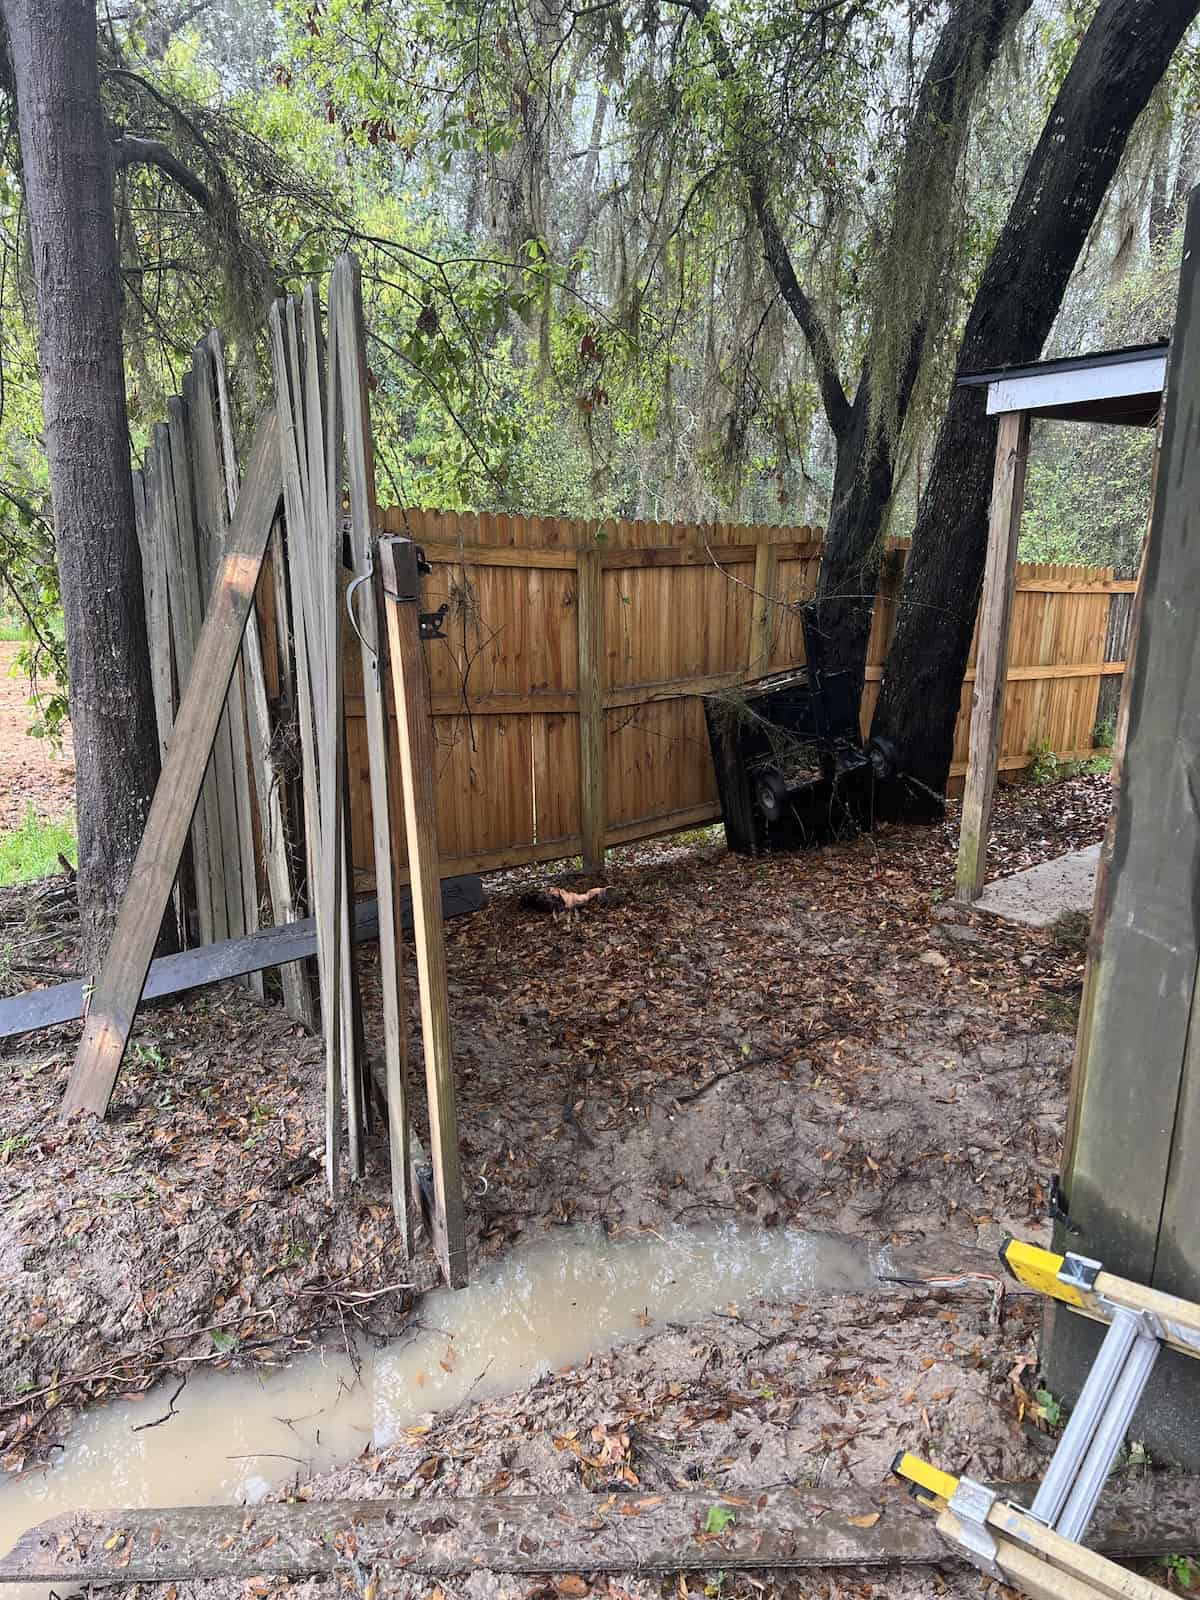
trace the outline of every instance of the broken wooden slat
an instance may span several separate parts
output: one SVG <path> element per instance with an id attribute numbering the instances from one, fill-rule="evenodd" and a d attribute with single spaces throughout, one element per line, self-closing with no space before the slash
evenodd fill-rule
<path id="1" fill-rule="evenodd" d="M 171 645 L 167 593 L 166 565 L 162 530 L 159 520 L 155 479 L 157 472 L 157 453 L 153 446 L 147 453 L 145 470 L 134 474 L 135 517 L 143 569 L 148 646 L 159 743 L 160 761 L 165 758 L 173 719 L 173 706 L 171 686 Z"/>
<path id="2" fill-rule="evenodd" d="M 252 932 L 259 926 L 256 861 L 254 852 L 249 769 L 246 741 L 241 659 L 236 663 L 215 744 L 215 757 L 224 846 L 225 888 L 231 938 Z M 189 442 L 191 451 L 198 539 L 207 577 L 206 594 L 217 574 L 224 549 L 227 523 L 227 495 L 218 442 L 215 411 L 216 399 L 207 346 L 203 341 L 195 348 L 193 367 L 185 382 Z M 261 998 L 263 993 L 261 973 L 250 974 L 249 985 Z"/>
<path id="3" fill-rule="evenodd" d="M 349 1100 L 353 1044 L 350 987 L 352 979 L 344 944 L 345 854 L 342 827 L 344 811 L 341 645 L 341 541 L 332 485 L 334 423 L 329 413 L 337 391 L 329 389 L 318 302 L 312 284 L 307 284 L 301 306 L 303 345 L 296 353 L 302 372 L 307 470 L 307 582 L 303 594 L 313 687 L 321 845 L 316 881 L 318 942 L 326 953 L 322 968 L 322 1020 L 326 1053 L 327 1162 L 331 1195 L 338 1192 L 343 1103 L 350 1109 L 349 1161 L 352 1177 L 361 1173 L 359 1125 Z"/>
<path id="4" fill-rule="evenodd" d="M 281 419 L 280 443 L 286 530 L 286 566 L 290 588 L 301 759 L 308 902 L 315 919 L 320 915 L 322 842 L 316 718 L 322 655 L 313 615 L 309 520 L 307 432 L 304 417 L 304 388 L 300 371 L 299 335 L 294 302 L 291 298 L 274 303 L 269 320 L 276 405 Z M 327 1045 L 326 1174 L 331 1193 L 337 1193 L 340 1159 L 340 1109 L 329 1105 L 329 1094 L 339 1091 L 339 1084 L 330 1074 Z M 327 1028 L 331 984 L 329 940 L 317 939 L 317 958 L 323 1029 Z M 280 638 L 281 650 L 287 651 L 286 636 Z"/>
<path id="5" fill-rule="evenodd" d="M 434 1182 L 434 1247 L 448 1285 L 459 1288 L 467 1278 L 465 1220 L 461 1179 L 455 1087 L 448 1004 L 444 936 L 441 915 L 435 791 L 435 751 L 427 674 L 419 631 L 419 579 L 415 546 L 411 540 L 391 538 L 379 542 L 398 734 L 408 864 L 414 909 L 414 928 Z"/>
<path id="6" fill-rule="evenodd" d="M 188 415 L 188 397 L 172 395 L 168 402 L 168 430 L 171 442 L 179 562 L 189 593 L 189 623 L 193 653 L 186 681 L 181 677 L 180 700 L 186 695 L 215 574 L 211 571 L 197 531 L 195 487 Z M 213 739 L 201 798 L 206 824 L 213 918 L 213 939 L 223 939 L 245 931 L 230 922 L 228 888 L 239 868 L 236 847 L 236 822 L 228 770 L 228 741 L 217 732 Z M 240 889 L 237 903 L 240 922 Z"/>
<path id="7" fill-rule="evenodd" d="M 352 559 L 357 587 L 350 595 L 361 651 L 370 786 L 375 883 L 380 907 L 380 969 L 393 1212 L 406 1252 L 412 1249 L 412 1224 L 409 1212 L 409 1115 L 407 1101 L 407 1056 L 392 857 L 392 819 L 397 799 L 394 781 L 389 782 L 389 738 L 384 676 L 386 636 L 379 617 L 374 576 L 374 542 L 378 526 L 361 291 L 357 261 L 345 254 L 336 262 L 330 284 L 329 321 L 338 323 L 337 356 L 344 416 Z"/>
<path id="8" fill-rule="evenodd" d="M 253 971 L 301 961 L 316 954 L 316 921 L 309 916 L 275 928 L 266 928 L 241 938 L 188 950 L 153 960 L 143 991 L 142 1001 L 168 997 Z M 84 1008 L 84 984 L 74 981 L 0 999 L 0 1039 L 82 1019 Z M 477 911 L 485 903 L 481 882 L 474 874 L 441 880 L 443 917 L 451 918 Z M 356 902 L 353 935 L 355 943 L 370 942 L 378 936 L 377 901 L 373 900 Z M 411 900 L 407 888 L 397 890 L 397 910 L 402 930 L 412 929 Z"/>
<path id="9" fill-rule="evenodd" d="M 146 453 L 144 471 L 134 473 L 135 520 L 143 568 L 147 637 L 158 740 L 160 765 L 166 758 L 174 716 L 171 628 L 167 590 L 167 569 L 157 481 L 158 471 L 157 450 L 153 442 Z M 186 946 L 186 921 L 181 887 L 177 881 L 172 893 L 178 947 Z"/>
<path id="10" fill-rule="evenodd" d="M 278 640 L 281 662 L 290 659 L 289 639 L 295 655 L 295 700 L 301 757 L 301 792 L 306 854 L 306 881 L 309 910 L 315 912 L 316 890 L 316 864 L 319 857 L 319 809 L 311 687 L 312 673 L 302 599 L 306 585 L 307 520 L 301 456 L 303 452 L 302 398 L 293 381 L 290 319 L 286 314 L 291 302 L 278 301 L 268 316 L 276 407 L 280 418 L 280 439 L 287 545 L 276 529 L 271 549 L 280 551 L 279 574 L 287 578 L 292 626 L 288 631 L 282 612 L 277 613 Z"/>
<path id="11" fill-rule="evenodd" d="M 297 905 L 292 876 L 283 789 L 269 758 L 272 735 L 272 723 L 257 611 L 252 607 L 243 640 L 242 659 L 247 731 L 248 757 L 252 773 L 273 922 L 277 928 L 297 920 Z M 227 516 L 233 515 L 240 487 L 233 423 L 220 336 L 215 329 L 207 337 L 207 352 L 213 368 L 220 433 Z M 309 1028 L 315 1026 L 315 1013 L 308 975 L 303 963 L 290 963 L 278 969 L 285 1010 Z M 272 549 L 281 545 L 277 526 L 272 533 Z"/>
<path id="12" fill-rule="evenodd" d="M 326 741 L 326 760 L 322 768 L 322 805 L 331 802 L 324 787 L 327 774 L 334 791 L 326 824 L 328 837 L 336 840 L 337 854 L 334 903 L 337 921 L 339 1046 L 347 1125 L 349 1166 L 352 1178 L 361 1178 L 364 1168 L 363 1143 L 366 1130 L 366 1063 L 359 988 L 350 929 L 353 870 L 349 822 L 349 797 L 344 700 L 344 612 L 343 459 L 342 399 L 339 377 L 339 326 L 335 317 L 326 318 L 326 346 L 322 345 L 320 298 L 315 283 L 306 286 L 302 303 L 309 385 L 324 378 L 324 413 L 309 400 L 310 449 L 323 445 L 325 456 L 325 503 L 318 562 L 321 581 L 316 590 L 325 621 L 326 643 L 325 679 L 326 719 L 319 732 Z M 313 425 L 323 419 L 323 436 L 319 440 Z"/>
<path id="13" fill-rule="evenodd" d="M 176 673 L 176 707 L 187 689 L 199 626 L 199 606 L 194 551 L 185 551 L 180 535 L 171 428 L 162 422 L 153 430 L 157 465 L 154 483 L 157 494 L 159 524 L 163 533 L 171 627 Z M 192 820 L 191 841 L 198 935 L 201 943 L 211 943 L 218 938 L 216 913 L 213 898 L 213 871 L 210 853 L 220 847 L 215 836 L 216 817 L 211 788 L 206 773 L 201 801 Z M 177 424 L 178 449 L 183 453 L 182 430 Z"/>
<path id="14" fill-rule="evenodd" d="M 932 1519 L 897 1485 L 875 1487 L 781 1488 L 735 1496 L 718 1493 L 523 1495 L 471 1499 L 411 1498 L 240 1506 L 67 1513 L 27 1531 L 0 1564 L 0 1582 L 157 1582 L 262 1576 L 322 1576 L 346 1569 L 349 1554 L 364 1574 L 556 1573 L 791 1569 L 840 1565 L 938 1564 L 955 1559 Z M 1200 1520 L 1200 1480 L 1153 1475 L 1105 1489 L 1088 1544 L 1109 1557 L 1142 1558 L 1192 1550 Z M 995 1486 L 1019 1501 L 1031 1498 L 1036 1485 Z M 715 1508 L 731 1517 L 720 1533 L 705 1533 Z"/>
<path id="15" fill-rule="evenodd" d="M 267 413 L 257 429 L 251 460 L 176 721 L 171 749 L 162 771 L 104 965 L 95 990 L 61 1110 L 63 1117 L 82 1110 L 103 1116 L 115 1084 L 204 777 L 281 492 L 278 428 L 273 410 Z"/>

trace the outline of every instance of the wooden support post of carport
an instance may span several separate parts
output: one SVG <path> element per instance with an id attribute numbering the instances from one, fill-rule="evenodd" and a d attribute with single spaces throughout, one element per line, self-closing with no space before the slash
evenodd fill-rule
<path id="1" fill-rule="evenodd" d="M 1029 436 L 1029 412 L 1011 410 L 1000 415 L 991 504 L 985 572 L 979 611 L 968 763 L 963 797 L 955 896 L 964 903 L 978 899 L 984 886 L 991 811 L 999 763 L 1015 574 L 1022 511 Z"/>
<path id="2" fill-rule="evenodd" d="M 979 610 L 968 766 L 965 782 L 956 881 L 956 899 L 968 904 L 979 898 L 985 883 L 990 817 L 1001 752 L 1010 632 L 1031 417 L 1128 426 L 1153 426 L 1159 412 L 1166 363 L 1167 345 L 1158 344 L 961 375 L 958 385 L 985 388 L 987 413 L 999 422 L 984 580 Z"/>

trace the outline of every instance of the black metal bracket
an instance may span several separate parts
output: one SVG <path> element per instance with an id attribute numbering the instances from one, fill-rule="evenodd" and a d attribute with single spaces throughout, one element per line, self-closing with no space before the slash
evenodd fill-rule
<path id="1" fill-rule="evenodd" d="M 1071 1220 L 1069 1213 L 1069 1203 L 1060 1183 L 1060 1174 L 1054 1173 L 1051 1179 L 1048 1206 L 1048 1214 L 1051 1221 L 1059 1225 L 1069 1235 L 1080 1235 L 1080 1230 Z"/>
<path id="2" fill-rule="evenodd" d="M 442 629 L 442 625 L 449 608 L 448 603 L 444 603 L 434 612 L 423 612 L 419 614 L 419 635 L 422 640 L 445 639 L 446 635 Z"/>

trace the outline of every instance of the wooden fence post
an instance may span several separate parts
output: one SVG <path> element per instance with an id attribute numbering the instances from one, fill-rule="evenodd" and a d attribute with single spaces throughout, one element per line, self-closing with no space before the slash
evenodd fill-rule
<path id="1" fill-rule="evenodd" d="M 435 798 L 435 752 L 427 673 L 419 631 L 420 586 L 415 545 L 410 539 L 390 538 L 379 543 L 398 731 L 404 813 L 417 965 L 434 1183 L 433 1244 L 447 1283 L 459 1288 L 467 1282 L 467 1256 L 445 956 Z"/>
<path id="2" fill-rule="evenodd" d="M 578 699 L 582 856 L 585 872 L 603 872 L 605 862 L 605 840 L 607 829 L 607 719 L 604 701 L 604 637 L 601 554 L 597 549 L 579 550 L 577 571 Z"/>
<path id="3" fill-rule="evenodd" d="M 1000 416 L 991 504 L 985 573 L 980 604 L 968 763 L 964 792 L 956 883 L 957 898 L 968 903 L 979 897 L 985 881 L 989 824 L 999 759 L 1016 560 L 1020 527 L 1029 432 L 1029 413 L 1008 411 Z"/>

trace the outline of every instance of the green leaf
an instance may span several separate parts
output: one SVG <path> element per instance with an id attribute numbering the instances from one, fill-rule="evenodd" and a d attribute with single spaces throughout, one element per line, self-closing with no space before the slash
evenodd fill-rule
<path id="1" fill-rule="evenodd" d="M 714 1505 L 708 1509 L 703 1532 L 711 1534 L 719 1534 L 736 1521 L 736 1515 L 732 1510 L 720 1505 Z"/>
<path id="2" fill-rule="evenodd" d="M 1048 1389 L 1040 1388 L 1035 1391 L 1035 1397 L 1038 1403 L 1040 1417 L 1051 1427 L 1056 1427 L 1062 1421 L 1062 1404 Z"/>
<path id="3" fill-rule="evenodd" d="M 224 1354 L 231 1353 L 237 1349 L 239 1342 L 236 1336 L 230 1333 L 219 1330 L 210 1330 L 210 1337 L 213 1345 L 217 1352 Z"/>

